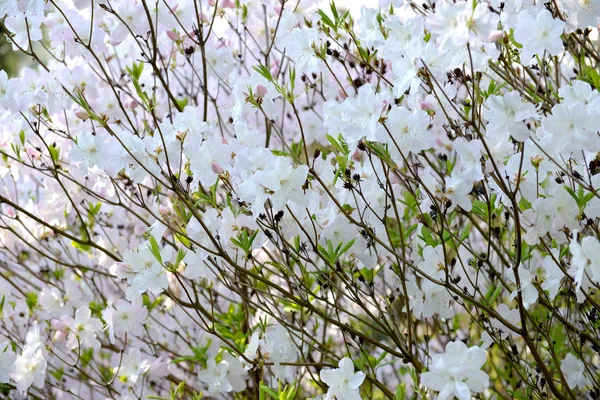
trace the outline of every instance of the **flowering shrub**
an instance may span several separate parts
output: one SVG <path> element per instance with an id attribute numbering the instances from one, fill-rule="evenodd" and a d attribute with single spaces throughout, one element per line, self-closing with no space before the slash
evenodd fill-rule
<path id="1" fill-rule="evenodd" d="M 600 193 L 600 85 L 597 0 L 409 2 L 393 1 L 351 12 L 343 4 L 280 0 L 0 0 L 2 27 L 13 48 L 33 61 L 17 78 L 0 73 L 0 233 L 0 397 L 43 399 L 382 399 L 429 398 L 575 399 L 599 397 L 600 309 Z"/>

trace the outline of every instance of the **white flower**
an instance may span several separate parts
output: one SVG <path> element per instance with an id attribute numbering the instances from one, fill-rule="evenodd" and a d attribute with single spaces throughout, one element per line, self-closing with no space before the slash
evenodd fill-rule
<path id="1" fill-rule="evenodd" d="M 294 28 L 287 36 L 286 34 L 285 47 L 286 53 L 294 62 L 298 74 L 306 73 L 307 74 L 319 71 L 319 65 L 322 63 L 317 54 L 313 49 L 313 45 L 318 46 L 318 30 L 314 28 Z"/>
<path id="2" fill-rule="evenodd" d="M 251 360 L 255 360 L 258 356 L 258 350 L 261 343 L 260 334 L 259 332 L 254 332 L 251 336 L 248 344 L 244 352 L 244 358 L 240 356 L 239 360 L 244 366 L 248 370 L 253 366 L 246 363 L 245 359 Z"/>
<path id="3" fill-rule="evenodd" d="M 330 129 L 332 136 L 337 137 L 340 132 L 346 141 L 351 153 L 355 148 L 358 143 L 364 136 L 368 140 L 375 140 L 379 120 L 383 112 L 389 103 L 387 92 L 376 93 L 375 89 L 371 84 L 367 83 L 358 89 L 358 93 L 356 97 L 348 97 L 341 105 L 330 100 L 324 104 L 325 118 L 324 125 Z"/>
<path id="4" fill-rule="evenodd" d="M 106 323 L 106 328 L 109 332 L 110 343 L 115 343 L 115 336 L 123 340 L 125 333 L 131 333 L 135 335 L 140 335 L 143 331 L 143 324 L 148 314 L 147 309 L 141 304 L 140 297 L 132 302 L 122 300 L 118 300 L 114 309 L 111 305 L 102 311 L 102 317 Z"/>
<path id="5" fill-rule="evenodd" d="M 7 13 L 11 13 L 16 9 L 17 5 L 17 0 L 0 0 L 0 18 L 4 17 Z"/>
<path id="6" fill-rule="evenodd" d="M 148 290 L 155 294 L 160 294 L 164 289 L 168 287 L 168 280 L 164 268 L 151 251 L 148 242 L 144 242 L 137 249 L 133 249 L 125 253 L 123 257 L 123 262 L 115 264 L 111 269 L 112 273 L 116 274 L 119 279 L 127 279 L 129 286 L 126 293 L 128 300 L 133 300 L 139 297 Z M 170 248 L 166 248 L 163 256 L 163 261 L 168 261 L 171 257 L 171 253 Z"/>
<path id="7" fill-rule="evenodd" d="M 273 170 L 265 171 L 260 174 L 260 183 L 269 190 L 273 192 L 270 198 L 274 211 L 284 210 L 286 205 L 290 200 L 301 206 L 309 205 L 306 196 L 301 189 L 305 182 L 308 172 L 308 166 L 302 165 L 295 168 L 289 163 L 288 159 L 282 157 L 278 157 Z"/>
<path id="8" fill-rule="evenodd" d="M 552 249 L 553 256 L 549 255 L 545 257 L 542 263 L 542 267 L 545 271 L 545 275 L 541 286 L 543 290 L 547 290 L 549 298 L 552 302 L 554 300 L 560 288 L 562 280 L 565 276 L 563 272 L 556 263 L 555 260 L 559 260 L 559 253 L 557 249 Z"/>
<path id="9" fill-rule="evenodd" d="M 229 353 L 225 352 L 222 357 L 222 360 L 228 363 L 227 378 L 234 392 L 240 392 L 246 389 L 246 380 L 248 377 L 248 373 L 244 366 L 245 365 Z"/>
<path id="10" fill-rule="evenodd" d="M 509 299 L 512 300 L 517 298 L 519 292 L 521 292 L 524 307 L 528 309 L 530 305 L 534 304 L 538 297 L 538 292 L 533 282 L 535 275 L 531 273 L 531 271 L 523 265 L 520 265 L 517 270 L 520 285 L 521 286 L 517 287 L 517 278 L 513 269 L 509 276 L 512 276 L 511 282 L 516 286 L 514 291 L 510 293 Z"/>
<path id="11" fill-rule="evenodd" d="M 484 391 L 489 385 L 489 376 L 481 370 L 486 361 L 487 352 L 476 346 L 468 348 L 463 342 L 457 341 L 447 343 L 445 354 L 432 355 L 432 363 L 428 371 L 421 375 L 423 385 L 432 390 L 439 392 L 438 400 L 449 400 L 456 397 L 460 400 L 471 400 L 471 392 L 480 393 Z"/>
<path id="12" fill-rule="evenodd" d="M 466 44 L 468 40 L 468 27 L 466 19 L 467 2 L 453 2 L 445 0 L 438 0 L 435 4 L 435 13 L 429 16 L 426 20 L 426 26 L 437 38 L 438 43 L 440 47 L 447 50 L 448 47 L 461 46 Z M 447 42 L 451 43 L 455 46 L 447 46 Z"/>
<path id="13" fill-rule="evenodd" d="M 557 55 L 563 52 L 563 45 L 560 37 L 566 24 L 559 19 L 555 19 L 549 11 L 545 9 L 541 9 L 535 16 L 530 15 L 528 10 L 523 11 L 518 17 L 518 24 L 516 24 L 514 31 L 514 39 L 523 46 L 521 53 L 521 63 L 528 66 L 535 54 L 543 57 L 546 52 L 551 55 Z"/>
<path id="14" fill-rule="evenodd" d="M 13 370 L 16 359 L 16 355 L 13 350 L 9 342 L 5 341 L 0 343 L 0 383 L 9 383 L 10 375 Z"/>
<path id="15" fill-rule="evenodd" d="M 32 15 L 32 14 L 27 15 L 24 13 L 19 12 L 8 17 L 7 17 L 4 23 L 8 31 L 13 34 L 12 39 L 13 43 L 12 46 L 15 51 L 20 47 L 24 50 L 29 49 L 29 41 L 33 42 L 41 40 L 43 36 L 41 29 L 41 25 L 43 20 L 43 14 Z"/>
<path id="16" fill-rule="evenodd" d="M 100 342 L 96 339 L 97 334 L 95 333 L 102 329 L 102 322 L 97 318 L 91 316 L 91 311 L 89 307 L 84 305 L 77 309 L 74 318 L 70 316 L 64 316 L 60 319 L 69 327 L 69 332 L 67 338 L 67 347 L 72 350 L 77 348 L 81 345 L 83 347 L 91 347 L 95 349 L 100 348 Z"/>
<path id="17" fill-rule="evenodd" d="M 209 386 L 208 387 L 207 394 L 211 395 L 231 392 L 233 388 L 227 377 L 229 367 L 229 363 L 226 361 L 221 361 L 218 365 L 213 357 L 207 361 L 207 368 L 199 371 L 198 376 L 199 380 Z"/>
<path id="18" fill-rule="evenodd" d="M 63 298 L 59 290 L 55 287 L 46 287 L 42 289 L 39 295 L 39 300 L 38 302 L 42 311 L 40 314 L 45 318 L 49 319 L 50 318 L 57 317 L 64 314 L 63 309 L 65 305 Z"/>
<path id="19" fill-rule="evenodd" d="M 148 360 L 142 360 L 140 350 L 137 348 L 132 348 L 128 354 L 124 355 L 119 370 L 119 367 L 113 369 L 114 372 L 118 371 L 119 376 L 125 377 L 126 381 L 129 386 L 134 386 L 137 382 L 140 376 L 146 373 L 149 369 L 151 365 Z"/>
<path id="20" fill-rule="evenodd" d="M 455 313 L 455 309 L 453 306 L 453 299 L 447 288 L 444 287 L 428 280 L 424 280 L 422 283 L 422 291 L 419 291 L 417 295 L 412 302 L 415 314 L 423 318 L 428 318 L 437 314 L 442 318 L 451 318 Z"/>
<path id="21" fill-rule="evenodd" d="M 474 140 L 468 141 L 462 137 L 458 137 L 453 143 L 454 148 L 459 157 L 460 161 L 458 164 L 458 169 L 455 171 L 465 180 L 472 182 L 478 181 L 484 178 L 481 162 L 481 149 L 482 145 L 480 140 Z"/>
<path id="22" fill-rule="evenodd" d="M 81 131 L 77 138 L 77 146 L 71 150 L 70 157 L 74 163 L 81 162 L 83 166 L 91 167 L 99 163 L 99 160 L 105 157 L 104 150 L 104 142 L 101 136 L 97 134 L 94 135 L 88 131 Z"/>
<path id="23" fill-rule="evenodd" d="M 584 374 L 585 374 L 585 367 L 584 363 L 573 355 L 574 354 L 569 353 L 561 363 L 561 369 L 570 388 L 574 389 L 578 387 L 583 389 L 587 384 L 587 379 Z"/>
<path id="24" fill-rule="evenodd" d="M 424 111 L 411 112 L 407 107 L 393 107 L 387 116 L 386 125 L 390 133 L 382 126 L 378 128 L 377 137 L 381 142 L 394 143 L 392 148 L 399 147 L 402 152 L 407 156 L 409 152 L 416 153 L 431 148 L 433 143 L 431 134 L 428 132 L 427 128 L 430 122 L 429 117 Z"/>
<path id="25" fill-rule="evenodd" d="M 505 304 L 500 304 L 496 310 L 500 316 L 508 322 L 515 326 L 520 326 L 520 317 L 518 309 L 511 309 Z M 492 318 L 490 322 L 492 326 L 500 331 L 500 338 L 505 339 L 510 335 L 508 334 L 516 335 L 515 333 L 505 326 L 502 322 L 495 318 Z"/>
<path id="26" fill-rule="evenodd" d="M 323 369 L 320 373 L 320 377 L 323 382 L 328 385 L 328 390 L 323 400 L 341 399 L 348 400 L 361 400 L 359 389 L 366 376 L 362 370 L 354 374 L 354 365 L 351 359 L 345 356 L 338 364 L 339 368 L 335 369 Z"/>
<path id="27" fill-rule="evenodd" d="M 445 196 L 451 203 L 446 212 L 452 212 L 457 206 L 461 207 L 465 211 L 469 212 L 472 208 L 472 204 L 469 195 L 473 188 L 473 184 L 468 176 L 465 176 L 454 174 L 450 177 L 445 177 Z"/>
<path id="28" fill-rule="evenodd" d="M 581 241 L 581 244 L 577 243 L 577 232 L 575 231 L 571 242 L 569 248 L 572 255 L 571 266 L 568 272 L 573 278 L 576 285 L 576 291 L 580 290 L 584 275 L 588 271 L 592 280 L 596 282 L 600 281 L 600 242 L 595 237 L 589 236 L 584 237 Z"/>
<path id="29" fill-rule="evenodd" d="M 22 354 L 16 359 L 15 366 L 15 371 L 12 376 L 12 378 L 15 382 L 18 390 L 24 394 L 32 384 L 39 388 L 43 387 L 44 385 L 47 363 L 42 350 L 39 348 L 26 346 L 24 349 Z"/>
<path id="30" fill-rule="evenodd" d="M 282 366 L 280 362 L 296 362 L 299 356 L 299 351 L 297 346 L 294 342 L 287 329 L 280 325 L 276 325 L 268 328 L 264 336 L 264 340 L 262 344 L 265 359 L 274 362 L 273 371 L 275 375 L 278 379 L 292 381 L 296 368 L 292 366 Z"/>
<path id="31" fill-rule="evenodd" d="M 486 104 L 487 108 L 484 108 L 484 115 L 490 121 L 486 128 L 487 134 L 501 138 L 511 136 L 519 141 L 524 141 L 529 137 L 530 133 L 527 127 L 523 121 L 536 116 L 537 111 L 535 105 L 523 102 L 519 93 L 514 90 L 501 96 L 491 96 L 487 99 Z"/>
<path id="32" fill-rule="evenodd" d="M 555 154 L 559 154 L 568 158 L 572 152 L 575 156 L 579 156 L 582 149 L 592 152 L 600 150 L 600 138 L 598 138 L 596 121 L 597 117 L 593 116 L 588 113 L 588 107 L 582 102 L 569 104 L 565 103 L 559 103 L 552 108 L 552 114 L 546 117 L 542 122 L 543 130 L 551 135 L 551 140 L 549 144 Z"/>
<path id="33" fill-rule="evenodd" d="M 438 244 L 435 248 L 431 246 L 426 246 L 423 250 L 423 260 L 418 265 L 418 269 L 429 276 L 437 278 L 445 276 L 444 268 L 445 264 L 444 259 L 444 255 L 442 246 Z"/>
<path id="34" fill-rule="evenodd" d="M 600 1 L 596 0 L 563 0 L 558 3 L 561 4 L 561 11 L 564 9 L 568 15 L 568 22 L 575 27 L 583 29 L 587 27 L 597 27 L 598 23 L 598 18 L 600 15 Z"/>

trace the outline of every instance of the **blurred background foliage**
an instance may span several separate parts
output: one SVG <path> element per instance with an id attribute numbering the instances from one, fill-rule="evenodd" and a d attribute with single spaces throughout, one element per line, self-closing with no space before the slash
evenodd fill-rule
<path id="1" fill-rule="evenodd" d="M 23 56 L 20 52 L 13 51 L 10 41 L 6 37 L 4 33 L 0 33 L 0 70 L 6 71 L 7 75 L 10 77 L 17 75 L 20 68 L 25 60 Z"/>

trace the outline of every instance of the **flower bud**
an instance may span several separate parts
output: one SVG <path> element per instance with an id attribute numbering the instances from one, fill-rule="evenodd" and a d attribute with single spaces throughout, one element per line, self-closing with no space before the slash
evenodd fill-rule
<path id="1" fill-rule="evenodd" d="M 54 335 L 53 340 L 56 342 L 61 342 L 65 341 L 67 336 L 67 332 L 63 331 L 56 331 Z"/>
<path id="2" fill-rule="evenodd" d="M 488 38 L 488 41 L 491 42 L 495 42 L 502 38 L 504 34 L 504 32 L 500 30 L 495 30 L 491 32 Z"/>
<path id="3" fill-rule="evenodd" d="M 80 108 L 79 107 L 76 111 L 75 109 L 75 115 L 80 119 L 85 120 L 89 119 L 89 114 L 84 109 Z"/>
<path id="4" fill-rule="evenodd" d="M 264 97 L 267 93 L 267 88 L 264 86 L 260 84 L 256 86 L 255 92 L 255 96 L 258 97 Z"/>
<path id="5" fill-rule="evenodd" d="M 39 158 L 41 154 L 38 150 L 32 147 L 28 148 L 26 150 L 27 155 L 32 158 Z"/>
<path id="6" fill-rule="evenodd" d="M 60 332 L 67 332 L 68 330 L 69 329 L 67 324 L 63 321 L 59 319 L 54 318 L 51 322 L 53 328 Z"/>
<path id="7" fill-rule="evenodd" d="M 211 168 L 213 172 L 217 174 L 220 174 L 225 171 L 224 170 L 218 163 L 214 162 L 212 163 L 211 164 Z"/>
<path id="8" fill-rule="evenodd" d="M 171 40 L 176 41 L 180 38 L 179 37 L 174 31 L 167 31 L 167 35 Z"/>
<path id="9" fill-rule="evenodd" d="M 434 109 L 434 105 L 432 101 L 427 99 L 424 99 L 420 104 L 420 106 L 421 110 L 426 111 L 430 111 Z"/>
<path id="10" fill-rule="evenodd" d="M 130 99 L 132 100 L 127 101 L 125 105 L 125 107 L 132 110 L 138 107 L 140 103 L 136 100 L 134 99 Z"/>

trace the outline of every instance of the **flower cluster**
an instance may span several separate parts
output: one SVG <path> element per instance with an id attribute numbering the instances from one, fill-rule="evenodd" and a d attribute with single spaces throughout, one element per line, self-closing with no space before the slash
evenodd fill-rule
<path id="1" fill-rule="evenodd" d="M 0 72 L 0 389 L 1 398 L 167 398 L 314 399 L 491 398 L 599 398 L 600 386 L 597 368 L 600 345 L 600 141 L 600 60 L 598 28 L 600 5 L 597 0 L 509 1 L 488 0 L 382 1 L 359 8 L 337 3 L 277 0 L 0 0 L 0 24 L 12 49 L 28 57 L 17 77 Z"/>

